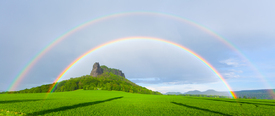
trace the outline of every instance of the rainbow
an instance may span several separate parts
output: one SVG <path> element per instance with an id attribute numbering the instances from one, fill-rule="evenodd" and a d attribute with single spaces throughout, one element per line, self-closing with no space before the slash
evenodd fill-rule
<path id="1" fill-rule="evenodd" d="M 169 14 L 154 12 L 125 12 L 123 13 L 117 13 L 96 18 L 92 20 L 90 20 L 75 27 L 69 30 L 62 35 L 58 37 L 38 52 L 24 67 L 18 74 L 14 79 L 8 89 L 8 91 L 14 91 L 22 80 L 27 74 L 42 57 L 55 46 L 59 43 L 64 40 L 71 35 L 84 28 L 90 25 L 101 22 L 102 21 L 125 16 L 138 15 L 152 15 L 156 16 L 167 17 L 172 19 L 178 21 L 191 25 L 205 32 L 214 37 L 230 48 L 234 51 L 243 59 L 248 63 L 254 72 L 256 72 L 259 77 L 261 77 L 262 81 L 263 82 L 267 83 L 264 79 L 264 78 L 257 69 L 254 65 L 252 65 L 250 61 L 242 54 L 239 49 L 227 40 L 208 28 L 188 19 Z M 270 93 L 273 97 L 275 100 L 275 95 L 273 91 L 271 89 Z"/>
<path id="2" fill-rule="evenodd" d="M 49 51 L 55 46 L 59 43 L 64 40 L 71 35 L 76 32 L 90 25 L 109 19 L 125 16 L 138 15 L 153 15 L 166 17 L 179 21 L 189 24 L 208 33 L 224 43 L 228 46 L 234 49 L 235 47 L 227 41 L 220 36 L 209 29 L 194 22 L 189 20 L 172 15 L 162 13 L 146 12 L 129 12 L 127 13 L 119 13 L 108 15 L 91 20 L 81 24 L 72 29 L 68 31 L 62 35 L 58 37 L 53 41 L 45 47 L 30 60 L 27 64 L 20 72 L 15 78 L 8 90 L 9 91 L 17 90 L 16 89 L 17 87 L 22 80 L 38 61 Z"/>
<path id="3" fill-rule="evenodd" d="M 149 37 L 126 37 L 128 38 L 117 39 L 100 45 L 91 49 L 76 59 L 62 71 L 62 73 L 55 79 L 54 83 L 50 88 L 48 92 L 49 93 L 53 92 L 54 89 L 57 84 L 57 83 L 68 71 L 69 70 L 78 62 L 86 56 L 95 51 L 103 47 L 120 42 L 124 41 L 133 40 L 150 40 L 163 42 L 177 47 L 191 54 L 196 58 L 206 65 L 208 67 L 218 76 L 228 89 L 229 90 L 231 95 L 233 98 L 237 98 L 235 94 L 232 90 L 231 88 L 219 72 L 207 61 L 202 57 L 196 53 L 189 49 L 179 44 L 166 40 L 157 38 Z"/>

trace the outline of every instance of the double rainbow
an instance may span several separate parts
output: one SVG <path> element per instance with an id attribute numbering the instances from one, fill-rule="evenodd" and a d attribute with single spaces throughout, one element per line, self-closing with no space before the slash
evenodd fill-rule
<path id="1" fill-rule="evenodd" d="M 150 40 L 162 42 L 175 46 L 191 54 L 196 58 L 198 59 L 208 67 L 218 76 L 228 89 L 229 90 L 231 95 L 233 98 L 237 98 L 235 94 L 232 90 L 231 88 L 219 72 L 207 61 L 202 57 L 196 53 L 189 49 L 179 44 L 175 43 L 171 41 L 166 40 L 158 38 L 148 37 L 126 37 L 128 38 L 117 39 L 100 45 L 91 49 L 85 53 L 83 54 L 72 62 L 71 64 L 67 66 L 65 70 L 63 70 L 61 74 L 58 76 L 54 82 L 54 84 L 50 87 L 49 92 L 52 92 L 57 84 L 58 81 L 72 68 L 75 64 L 88 55 L 93 52 L 103 47 L 120 42 L 124 41 L 135 40 Z"/>
<path id="2" fill-rule="evenodd" d="M 238 54 L 241 58 L 245 60 L 256 73 L 257 71 L 258 76 L 261 77 L 262 81 L 266 83 L 267 83 L 264 79 L 264 78 L 259 72 L 256 67 L 252 65 L 250 61 L 232 44 L 224 38 L 223 38 L 219 35 L 213 31 L 193 21 L 184 18 L 169 14 L 153 12 L 128 12 L 124 13 L 119 13 L 108 15 L 91 20 L 81 24 L 73 28 L 57 38 L 45 47 L 31 59 L 15 78 L 8 90 L 9 91 L 17 90 L 16 89 L 17 87 L 22 80 L 33 67 L 42 57 L 56 45 L 67 38 L 67 37 L 84 28 L 93 24 L 98 23 L 102 21 L 111 19 L 116 18 L 125 17 L 123 16 L 142 15 L 152 15 L 156 16 L 167 17 L 172 19 L 178 21 L 191 25 L 211 35 L 221 42 L 226 45 Z M 274 98 L 275 100 L 275 95 L 273 91 L 270 91 L 270 93 Z"/>

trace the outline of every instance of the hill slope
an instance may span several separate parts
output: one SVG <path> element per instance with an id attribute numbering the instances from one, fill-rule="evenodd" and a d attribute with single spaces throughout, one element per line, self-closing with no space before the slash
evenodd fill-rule
<path id="1" fill-rule="evenodd" d="M 122 71 L 117 69 L 111 68 L 106 67 L 108 66 L 103 65 L 101 66 L 100 66 L 103 71 L 103 73 L 108 72 L 110 72 L 116 75 L 121 76 L 125 78 L 124 72 L 123 74 Z"/>

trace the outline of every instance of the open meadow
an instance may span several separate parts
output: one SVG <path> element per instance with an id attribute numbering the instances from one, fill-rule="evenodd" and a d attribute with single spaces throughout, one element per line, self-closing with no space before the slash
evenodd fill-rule
<path id="1" fill-rule="evenodd" d="M 218 98 L 196 97 L 177 96 L 159 95 L 152 95 L 129 93 L 118 91 L 90 90 L 75 90 L 77 91 L 65 92 L 55 92 L 48 95 L 45 93 L 37 93 L 15 94 L 0 94 L 0 115 L 55 115 L 53 116 L 62 115 L 125 115 L 123 116 L 132 115 L 167 115 L 171 116 L 188 115 L 192 116 L 197 115 L 236 115 L 252 115 L 256 116 L 263 115 L 275 115 L 275 100 L 242 99 L 236 99 Z"/>

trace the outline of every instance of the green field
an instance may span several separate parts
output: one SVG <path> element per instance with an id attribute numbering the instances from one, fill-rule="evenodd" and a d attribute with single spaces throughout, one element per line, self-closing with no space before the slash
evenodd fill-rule
<path id="1" fill-rule="evenodd" d="M 44 99 L 47 93 L 37 93 L 15 94 L 0 94 L 0 115 L 51 115 L 55 116 L 60 115 L 122 115 L 126 116 L 133 115 L 165 115 L 169 116 L 172 115 L 176 116 L 183 115 L 188 115 L 192 116 L 197 115 L 249 115 L 249 116 L 253 115 L 257 116 L 262 115 L 275 115 L 275 100 L 240 99 L 238 100 L 222 98 L 193 97 L 178 96 L 156 95 L 139 94 L 116 91 L 90 90 L 76 90 L 78 91 L 64 92 L 56 92 L 49 95 L 47 99 Z"/>

